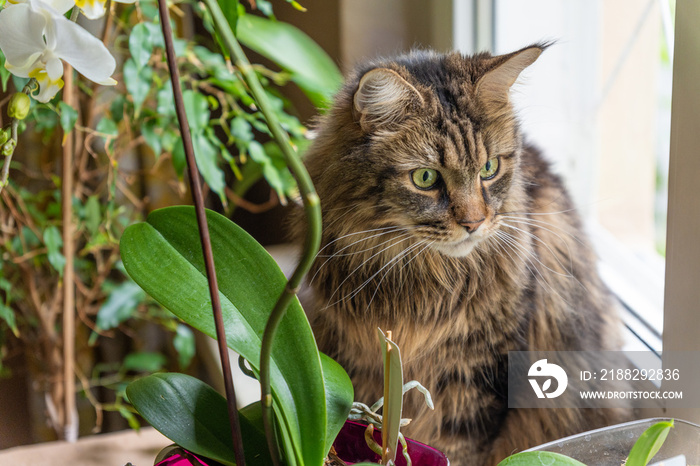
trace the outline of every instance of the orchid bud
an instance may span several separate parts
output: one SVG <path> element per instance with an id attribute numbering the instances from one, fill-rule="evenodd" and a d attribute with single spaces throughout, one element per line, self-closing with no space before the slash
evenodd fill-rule
<path id="1" fill-rule="evenodd" d="M 0 129 L 0 146 L 4 145 L 7 140 L 9 139 L 9 135 L 8 132 L 2 129 Z"/>
<path id="2" fill-rule="evenodd" d="M 16 142 L 14 139 L 10 139 L 2 145 L 2 147 L 1 152 L 2 156 L 8 157 L 12 155 L 16 146 Z"/>
<path id="3" fill-rule="evenodd" d="M 19 120 L 22 120 L 26 118 L 29 112 L 31 104 L 31 99 L 27 94 L 20 92 L 16 92 L 11 98 L 9 102 L 7 112 L 9 117 Z"/>

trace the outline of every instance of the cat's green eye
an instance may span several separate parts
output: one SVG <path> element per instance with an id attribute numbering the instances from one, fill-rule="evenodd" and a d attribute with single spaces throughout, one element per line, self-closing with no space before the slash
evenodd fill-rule
<path id="1" fill-rule="evenodd" d="M 415 169 L 411 174 L 413 183 L 415 184 L 415 186 L 421 189 L 429 189 L 435 186 L 438 180 L 439 176 L 438 172 L 436 170 L 425 168 Z"/>
<path id="2" fill-rule="evenodd" d="M 480 173 L 480 177 L 485 180 L 490 179 L 494 177 L 498 171 L 499 165 L 499 158 L 495 157 L 488 160 L 485 165 L 481 168 Z"/>

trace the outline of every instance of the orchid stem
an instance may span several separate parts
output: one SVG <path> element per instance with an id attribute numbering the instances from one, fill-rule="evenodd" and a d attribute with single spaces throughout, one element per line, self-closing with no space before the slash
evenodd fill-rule
<path id="1" fill-rule="evenodd" d="M 287 133 L 283 130 L 270 105 L 266 94 L 260 83 L 254 70 L 237 40 L 216 0 L 205 0 L 216 26 L 233 59 L 234 63 L 242 74 L 275 140 L 282 151 L 287 165 L 296 179 L 301 194 L 307 220 L 307 228 L 302 257 L 272 311 L 265 328 L 262 341 L 260 360 L 261 403 L 263 412 L 263 422 L 270 452 L 274 464 L 280 464 L 279 451 L 276 440 L 274 427 L 270 378 L 271 355 L 275 332 L 291 301 L 296 294 L 303 278 L 309 270 L 320 246 L 321 234 L 321 215 L 320 202 L 310 177 L 299 157 L 291 145 Z"/>
<path id="2" fill-rule="evenodd" d="M 242 438 L 236 400 L 235 388 L 233 382 L 225 329 L 222 313 L 214 261 L 199 174 L 196 163 L 190 130 L 186 114 L 174 48 L 173 37 L 166 0 L 158 0 L 160 20 L 164 39 L 167 61 L 169 66 L 174 99 L 188 170 L 191 192 L 194 202 L 210 295 L 216 331 L 218 348 L 221 361 L 233 447 L 236 465 L 245 466 L 245 461 Z"/>

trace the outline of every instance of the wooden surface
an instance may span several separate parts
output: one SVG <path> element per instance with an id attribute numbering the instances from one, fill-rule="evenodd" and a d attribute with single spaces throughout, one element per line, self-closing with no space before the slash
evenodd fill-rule
<path id="1" fill-rule="evenodd" d="M 130 462 L 135 466 L 151 466 L 158 452 L 164 447 L 172 443 L 160 433 L 151 428 L 142 428 L 140 432 L 128 431 L 86 437 L 73 444 L 61 441 L 46 443 L 0 450 L 0 465 L 27 466 L 55 466 L 59 465 L 82 466 L 123 466 Z"/>

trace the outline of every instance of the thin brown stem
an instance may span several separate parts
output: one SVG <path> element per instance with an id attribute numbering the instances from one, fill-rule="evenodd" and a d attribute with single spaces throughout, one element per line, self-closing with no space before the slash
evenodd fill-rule
<path id="1" fill-rule="evenodd" d="M 167 60 L 169 65 L 175 105 L 188 168 L 188 174 L 200 233 L 200 237 L 204 258 L 217 335 L 217 340 L 222 366 L 235 459 L 237 466 L 245 466 L 245 461 L 234 387 L 223 319 L 219 297 L 217 281 L 207 222 L 201 185 L 195 159 L 191 136 L 184 105 L 174 47 L 167 6 L 165 0 L 158 0 L 161 25 L 164 37 Z"/>

